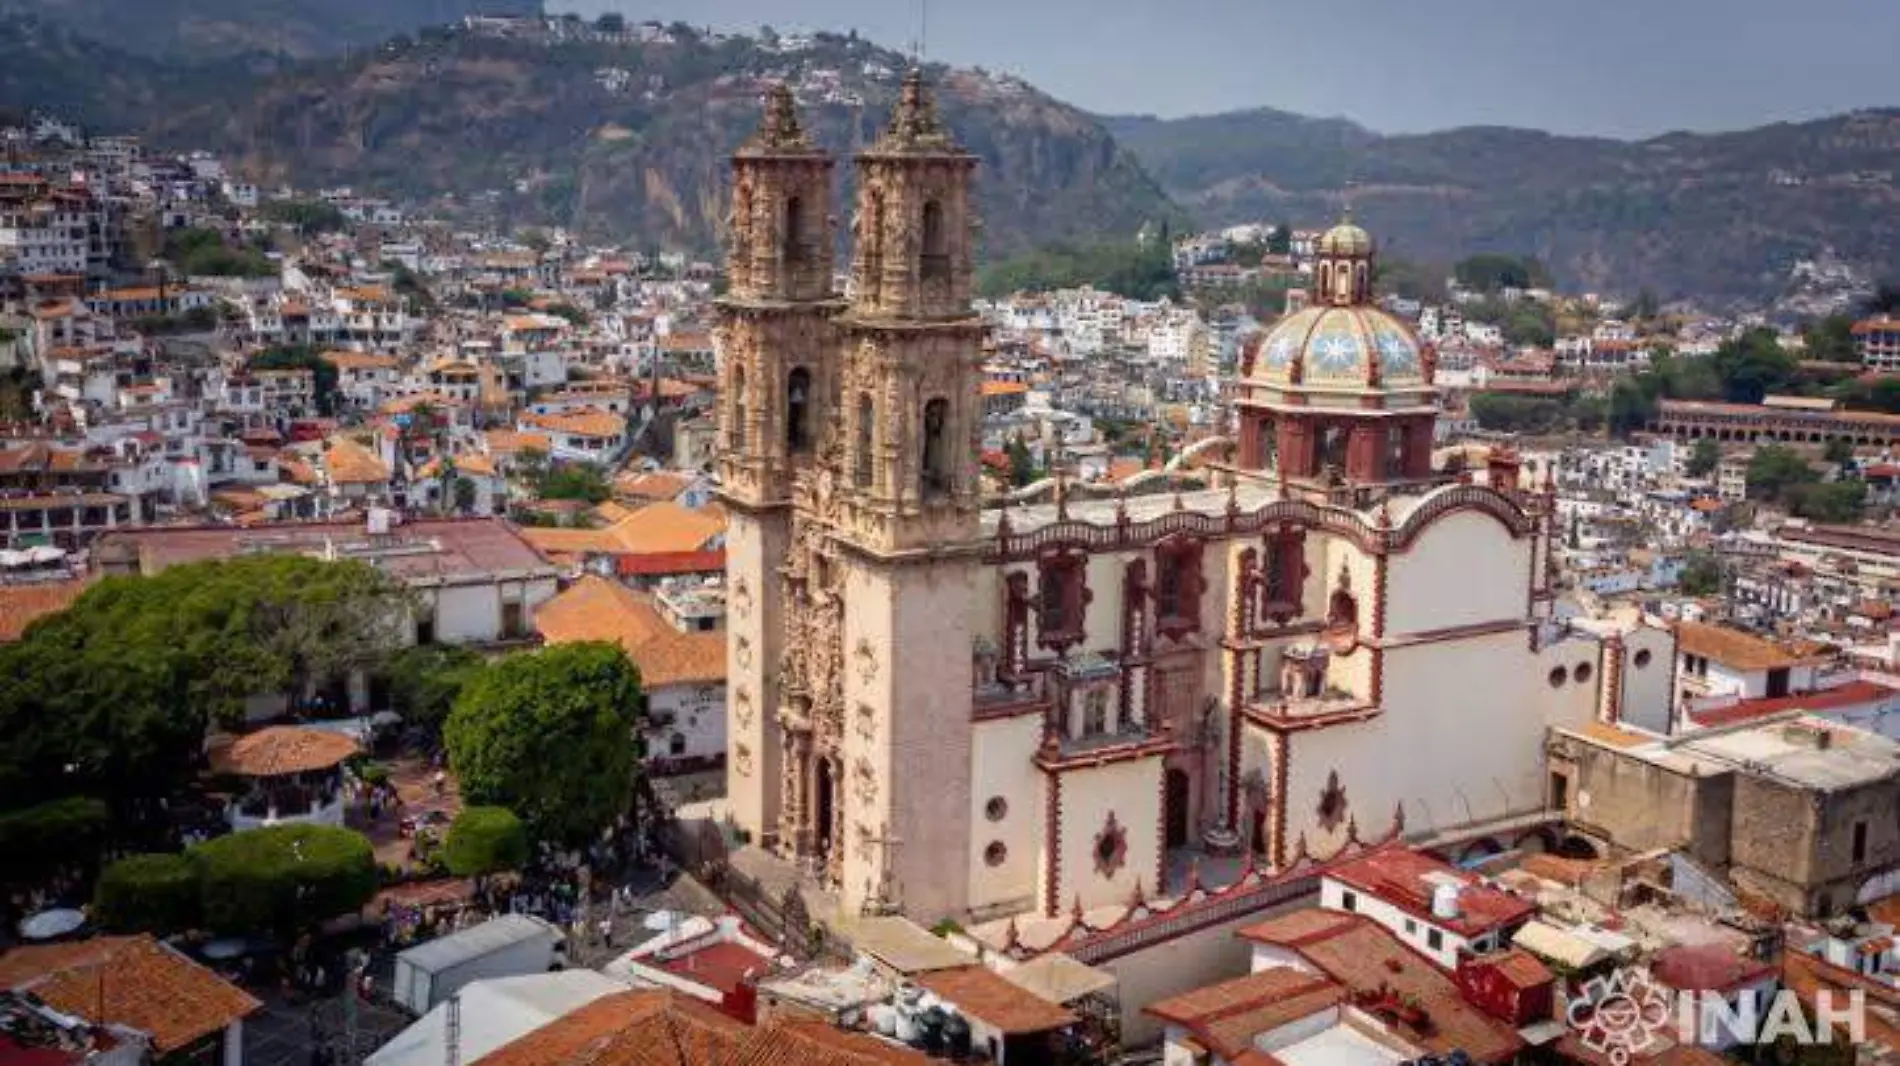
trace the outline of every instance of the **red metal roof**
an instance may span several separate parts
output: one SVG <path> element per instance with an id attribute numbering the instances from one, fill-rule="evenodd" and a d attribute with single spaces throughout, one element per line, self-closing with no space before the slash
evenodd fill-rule
<path id="1" fill-rule="evenodd" d="M 1536 912 L 1535 903 L 1487 885 L 1475 875 L 1408 848 L 1394 847 L 1382 849 L 1328 870 L 1325 875 L 1393 905 L 1425 921 L 1467 937 L 1475 937 L 1500 926 L 1527 919 Z M 1431 907 L 1436 884 L 1450 878 L 1460 885 L 1459 915 L 1451 919 L 1434 915 Z"/>
<path id="2" fill-rule="evenodd" d="M 657 576 L 723 572 L 725 568 L 725 552 L 721 549 L 707 551 L 661 552 L 638 554 L 621 554 L 615 556 L 617 573 L 621 576 Z"/>
<path id="3" fill-rule="evenodd" d="M 1689 712 L 1689 716 L 1696 724 L 1706 727 L 1724 726 L 1753 720 L 1796 709 L 1818 712 L 1871 703 L 1900 694 L 1900 690 L 1872 681 L 1858 680 L 1837 687 L 1816 692 L 1783 697 L 1743 700 L 1724 707 Z"/>

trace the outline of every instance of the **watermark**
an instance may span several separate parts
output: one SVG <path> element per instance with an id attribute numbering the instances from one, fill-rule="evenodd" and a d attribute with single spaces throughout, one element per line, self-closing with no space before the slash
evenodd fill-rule
<path id="1" fill-rule="evenodd" d="M 1855 1045 L 1865 1042 L 1865 992 L 1819 989 L 1811 1012 L 1791 990 L 1742 989 L 1732 993 L 1685 991 L 1676 993 L 1654 981 L 1646 969 L 1624 968 L 1594 978 L 1572 992 L 1565 1019 L 1586 1047 L 1609 1058 L 1613 1066 L 1622 1066 L 1674 1044 L 1721 1049 L 1747 1044 L 1771 1044 L 1785 1040 L 1801 1045 L 1828 1044 L 1839 1030 Z"/>

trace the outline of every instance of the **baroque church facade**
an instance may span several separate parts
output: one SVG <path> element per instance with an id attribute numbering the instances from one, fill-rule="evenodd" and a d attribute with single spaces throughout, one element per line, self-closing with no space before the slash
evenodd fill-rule
<path id="1" fill-rule="evenodd" d="M 1191 449 L 1196 487 L 1155 495 L 1074 500 L 1061 480 L 1032 500 L 1002 507 L 980 496 L 983 327 L 972 307 L 975 161 L 940 122 L 920 75 L 910 74 L 884 134 L 855 158 L 848 286 L 836 289 L 833 160 L 808 138 L 783 87 L 770 93 L 761 129 L 734 155 L 728 292 L 721 302 L 721 481 L 728 510 L 728 808 L 751 839 L 796 861 L 855 910 L 899 910 L 924 920 L 1055 912 L 1165 893 L 1171 853 L 1250 850 L 1262 869 L 1326 855 L 1394 828 L 1433 846 L 1510 846 L 1548 819 L 1567 785 L 1545 771 L 1546 727 L 1619 720 L 1627 708 L 1667 704 L 1673 640 L 1663 631 L 1566 625 L 1553 620 L 1552 497 L 1503 454 L 1477 475 L 1433 470 L 1436 400 L 1431 352 L 1372 301 L 1373 240 L 1344 222 L 1319 242 L 1313 306 L 1287 317 L 1242 360 L 1228 436 Z"/>

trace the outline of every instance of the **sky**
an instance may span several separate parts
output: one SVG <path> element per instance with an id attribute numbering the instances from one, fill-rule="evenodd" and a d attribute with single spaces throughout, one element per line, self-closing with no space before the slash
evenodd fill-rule
<path id="1" fill-rule="evenodd" d="M 934 0 L 928 11 L 927 55 L 934 60 L 1019 75 L 1058 98 L 1100 113 L 1147 113 L 1171 117 L 1265 106 L 1316 116 L 1344 116 L 1383 132 L 1417 132 L 1463 125 L 1512 125 L 1572 133 L 1637 138 L 1668 131 L 1736 129 L 1900 102 L 1900 3 L 1895 0 L 1330 0 Z M 619 11 L 633 19 L 681 20 L 724 30 L 849 30 L 902 50 L 918 37 L 921 0 L 547 0 L 551 13 Z"/>

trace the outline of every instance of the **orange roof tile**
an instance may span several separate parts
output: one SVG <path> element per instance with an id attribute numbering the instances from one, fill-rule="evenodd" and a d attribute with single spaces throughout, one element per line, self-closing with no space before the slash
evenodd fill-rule
<path id="1" fill-rule="evenodd" d="M 322 454 L 322 463 L 332 481 L 339 484 L 372 484 L 388 482 L 391 471 L 383 461 L 366 447 L 347 437 L 334 437 L 327 442 L 328 446 Z"/>
<path id="2" fill-rule="evenodd" d="M 71 606 L 88 585 L 84 579 L 23 585 L 0 586 L 0 643 L 10 643 L 21 639 L 28 627 L 40 618 L 60 612 Z"/>
<path id="3" fill-rule="evenodd" d="M 961 1012 L 1006 1035 L 1042 1032 L 1063 1028 L 1077 1021 L 1077 1017 L 1066 1009 L 1035 996 L 981 964 L 929 972 L 915 977 L 917 984 L 959 1008 Z"/>
<path id="4" fill-rule="evenodd" d="M 526 450 L 535 450 L 545 453 L 551 450 L 551 439 L 544 434 L 497 429 L 487 431 L 484 435 L 485 446 L 490 453 L 511 454 Z"/>
<path id="5" fill-rule="evenodd" d="M 396 369 L 399 365 L 399 361 L 395 356 L 373 353 L 346 351 L 328 351 L 322 354 L 321 359 L 341 370 L 356 369 Z"/>
<path id="6" fill-rule="evenodd" d="M 667 990 L 636 990 L 601 997 L 475 1060 L 473 1066 L 710 1066 L 727 1061 L 749 1035 L 747 1026 L 688 996 Z"/>
<path id="7" fill-rule="evenodd" d="M 1676 627 L 1679 651 L 1742 670 L 1765 670 L 1788 667 L 1821 659 L 1817 648 L 1792 648 L 1740 631 L 1721 626 L 1682 621 Z"/>
<path id="8" fill-rule="evenodd" d="M 717 1066 L 929 1066 L 934 1061 L 921 1052 L 869 1035 L 847 1032 L 822 1021 L 786 1019 L 753 1031 L 751 1037 Z"/>
<path id="9" fill-rule="evenodd" d="M 535 612 L 534 625 L 549 644 L 601 641 L 619 644 L 640 669 L 643 682 L 649 686 L 722 682 L 726 677 L 726 637 L 719 632 L 681 632 L 665 620 L 647 598 L 613 581 L 590 574 L 543 605 Z"/>
<path id="10" fill-rule="evenodd" d="M 1286 967 L 1263 970 L 1235 979 L 1192 990 L 1147 1006 L 1146 1013 L 1185 1028 L 1199 1041 L 1223 1058 L 1233 1059 L 1252 1046 L 1255 1037 L 1334 1006 L 1345 1000 L 1345 989 L 1328 978 Z"/>
<path id="11" fill-rule="evenodd" d="M 579 409 L 561 413 L 553 413 L 541 415 L 531 414 L 524 416 L 522 421 L 541 429 L 576 436 L 608 438 L 622 436 L 626 430 L 626 419 L 622 416 L 595 409 Z"/>
<path id="12" fill-rule="evenodd" d="M 122 1025 L 150 1035 L 160 1055 L 185 1048 L 254 1012 L 261 1004 L 245 992 L 147 934 L 16 948 L 0 956 L 0 987 L 34 994 L 54 1009 L 102 1024 Z"/>

